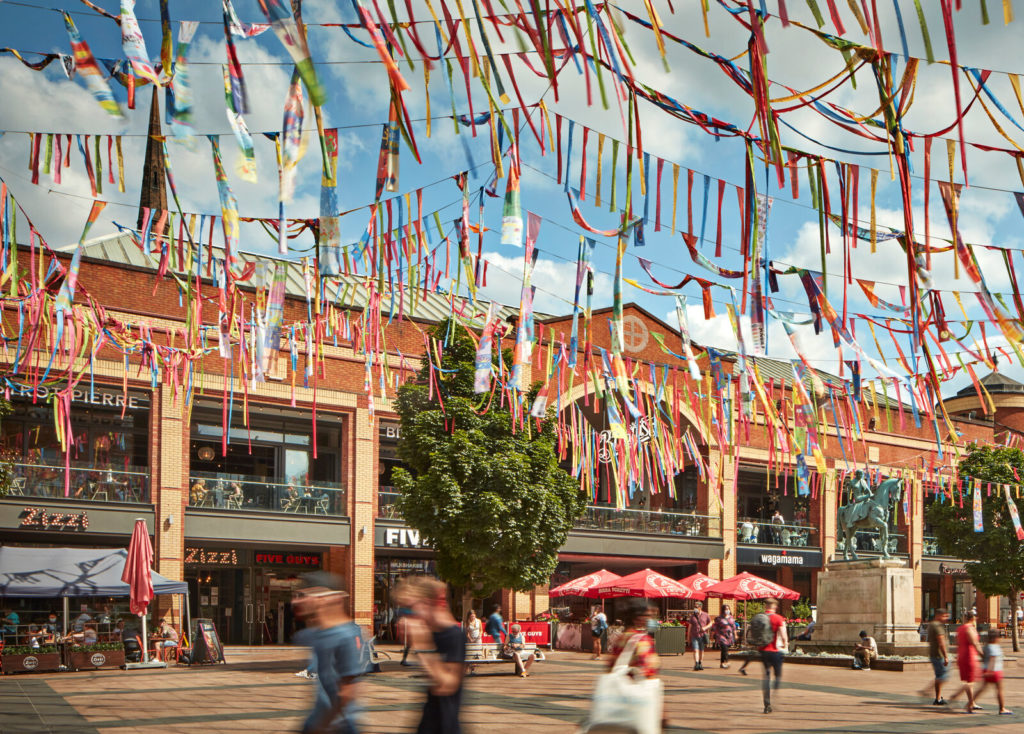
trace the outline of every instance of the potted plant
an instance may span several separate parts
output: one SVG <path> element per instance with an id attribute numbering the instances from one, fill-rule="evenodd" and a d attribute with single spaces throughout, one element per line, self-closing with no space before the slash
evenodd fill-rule
<path id="1" fill-rule="evenodd" d="M 60 654 L 56 646 L 48 645 L 37 647 L 26 645 L 9 645 L 2 648 L 2 665 L 4 674 L 8 673 L 32 671 L 54 671 L 60 668 Z"/>
<path id="2" fill-rule="evenodd" d="M 121 642 L 109 642 L 87 645 L 75 645 L 71 647 L 69 664 L 72 669 L 76 670 L 106 667 L 119 667 L 125 664 L 125 656 L 124 647 Z"/>
<path id="3" fill-rule="evenodd" d="M 673 618 L 660 623 L 654 635 L 656 650 L 660 655 L 669 654 L 683 654 L 686 650 L 688 627 L 684 621 Z"/>

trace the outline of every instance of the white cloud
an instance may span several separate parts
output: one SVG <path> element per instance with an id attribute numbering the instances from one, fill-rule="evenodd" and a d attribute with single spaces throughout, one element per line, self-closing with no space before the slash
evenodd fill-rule
<path id="1" fill-rule="evenodd" d="M 576 263 L 539 258 L 533 272 L 532 283 L 536 288 L 534 303 L 534 311 L 553 314 L 564 314 L 572 312 L 576 274 Z M 484 254 L 488 265 L 487 287 L 482 289 L 483 297 L 494 300 L 504 305 L 517 306 L 521 300 L 523 265 L 523 257 L 509 257 L 496 253 Z M 604 273 L 596 273 L 594 287 L 594 303 L 611 299 L 612 278 Z"/>

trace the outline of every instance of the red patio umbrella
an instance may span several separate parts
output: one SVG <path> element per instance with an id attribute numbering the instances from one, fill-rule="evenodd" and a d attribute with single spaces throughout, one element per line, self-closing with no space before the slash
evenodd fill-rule
<path id="1" fill-rule="evenodd" d="M 611 583 L 621 578 L 618 574 L 602 569 L 593 573 L 567 582 L 549 591 L 549 597 L 574 596 L 589 598 L 598 598 L 597 588 Z"/>
<path id="2" fill-rule="evenodd" d="M 681 583 L 692 588 L 696 591 L 703 592 L 709 587 L 717 583 L 716 580 L 702 573 L 699 572 L 678 581 Z"/>
<path id="3" fill-rule="evenodd" d="M 697 591 L 689 586 L 650 569 L 643 569 L 597 588 L 597 595 L 601 598 L 626 597 L 661 598 L 678 598 L 702 600 L 706 597 L 704 593 Z"/>
<path id="4" fill-rule="evenodd" d="M 796 600 L 800 598 L 799 593 L 768 580 L 762 578 L 748 572 L 744 572 L 724 580 L 704 589 L 707 596 L 746 601 L 770 598 Z"/>
<path id="5" fill-rule="evenodd" d="M 129 587 L 131 612 L 142 617 L 142 630 L 143 664 L 148 661 L 147 646 L 146 613 L 148 606 L 154 595 L 151 573 L 153 550 L 145 519 L 137 518 L 134 527 L 127 551 L 125 566 L 121 578 Z"/>

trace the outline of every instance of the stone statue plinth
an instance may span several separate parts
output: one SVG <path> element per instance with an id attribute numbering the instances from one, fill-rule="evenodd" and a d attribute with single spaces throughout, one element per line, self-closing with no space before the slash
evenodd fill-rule
<path id="1" fill-rule="evenodd" d="M 859 631 L 864 630 L 874 637 L 881 648 L 920 645 L 915 609 L 914 574 L 903 558 L 875 558 L 853 561 L 832 560 L 818 576 L 817 601 L 817 624 L 814 631 L 813 642 L 851 647 L 859 638 Z"/>

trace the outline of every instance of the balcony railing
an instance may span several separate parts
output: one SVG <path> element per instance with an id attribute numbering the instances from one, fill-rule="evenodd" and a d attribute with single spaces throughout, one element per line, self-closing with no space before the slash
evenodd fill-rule
<path id="1" fill-rule="evenodd" d="M 377 517 L 387 519 L 400 519 L 395 504 L 400 493 L 395 491 L 390 491 L 392 488 L 381 487 L 378 493 L 378 504 Z"/>
<path id="2" fill-rule="evenodd" d="M 926 556 L 949 556 L 949 554 L 944 552 L 940 546 L 936 537 L 926 535 L 923 536 L 922 549 L 922 554 Z"/>
<path id="3" fill-rule="evenodd" d="M 815 547 L 819 546 L 818 529 L 812 526 L 787 524 L 774 524 L 769 521 L 765 521 L 749 519 L 741 519 L 738 525 L 738 542 L 742 544 L 783 546 L 794 547 Z"/>
<path id="4" fill-rule="evenodd" d="M 14 463 L 12 467 L 14 476 L 9 496 L 38 497 L 36 498 L 136 503 L 150 503 L 149 473 L 142 467 L 112 468 L 98 467 L 79 462 L 73 462 L 69 470 L 62 465 Z M 70 472 L 67 495 L 65 495 L 66 471 Z"/>
<path id="5" fill-rule="evenodd" d="M 882 553 L 882 548 L 880 534 L 875 530 L 858 530 L 855 534 L 854 547 L 858 553 Z M 908 554 L 907 536 L 890 531 L 888 535 L 888 549 L 890 554 Z M 836 555 L 841 554 L 843 546 L 837 541 Z"/>
<path id="6" fill-rule="evenodd" d="M 242 475 L 194 472 L 190 478 L 189 506 L 194 508 L 236 511 L 278 512 L 311 515 L 346 516 L 346 490 L 335 484 L 320 481 L 315 485 L 270 482 Z"/>
<path id="7" fill-rule="evenodd" d="M 600 530 L 629 533 L 700 537 L 721 537 L 721 526 L 719 517 L 694 514 L 625 509 L 621 510 L 609 507 L 595 506 L 587 506 L 583 514 L 573 523 L 577 529 L 588 530 Z"/>

